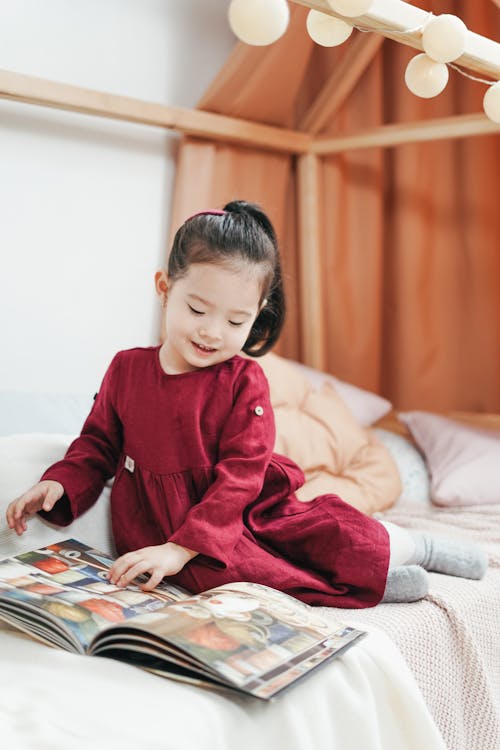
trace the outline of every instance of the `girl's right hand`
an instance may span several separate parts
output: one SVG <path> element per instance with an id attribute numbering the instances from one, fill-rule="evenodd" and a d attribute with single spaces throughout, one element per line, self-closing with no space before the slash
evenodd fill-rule
<path id="1" fill-rule="evenodd" d="M 64 493 L 64 488 L 62 484 L 53 480 L 43 480 L 35 485 L 22 495 L 10 503 L 6 512 L 6 517 L 9 528 L 14 529 L 20 537 L 27 529 L 27 520 L 41 510 L 48 511 L 52 510 L 57 501 L 63 497 Z"/>

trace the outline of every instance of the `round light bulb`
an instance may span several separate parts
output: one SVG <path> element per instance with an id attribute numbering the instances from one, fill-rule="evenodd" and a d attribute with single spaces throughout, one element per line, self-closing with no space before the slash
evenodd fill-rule
<path id="1" fill-rule="evenodd" d="M 446 63 L 457 59 L 464 53 L 466 44 L 467 32 L 467 28 L 461 19 L 456 16 L 449 14 L 443 14 L 432 18 L 425 26 L 422 35 L 422 46 L 427 55 L 437 62 Z"/>
<path id="2" fill-rule="evenodd" d="M 449 76 L 448 68 L 445 64 L 437 62 L 428 57 L 425 53 L 421 53 L 412 58 L 408 64 L 405 73 L 405 82 L 410 91 L 417 96 L 424 98 L 430 98 L 435 96 L 442 92 L 446 86 Z"/>
<path id="3" fill-rule="evenodd" d="M 360 16 L 368 12 L 373 4 L 374 0 L 326 0 L 331 9 L 343 16 L 350 17 Z"/>
<path id="4" fill-rule="evenodd" d="M 500 81 L 499 81 L 489 86 L 484 96 L 483 105 L 485 113 L 489 119 L 496 123 L 500 123 Z"/>
<path id="5" fill-rule="evenodd" d="M 232 0 L 229 7 L 228 14 L 229 24 L 234 34 L 242 41 L 250 45 L 261 46 L 273 43 L 283 35 L 288 25 L 289 19 L 289 8 L 286 0 Z"/>
<path id="6" fill-rule="evenodd" d="M 307 17 L 306 26 L 310 37 L 318 44 L 325 47 L 331 47 L 339 45 L 346 41 L 353 31 L 353 27 L 340 19 L 315 10 L 310 10 Z"/>

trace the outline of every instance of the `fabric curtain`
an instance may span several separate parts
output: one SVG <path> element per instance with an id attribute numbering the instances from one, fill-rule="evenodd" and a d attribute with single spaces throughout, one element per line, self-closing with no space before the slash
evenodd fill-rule
<path id="1" fill-rule="evenodd" d="M 323 271 L 317 283 L 323 299 L 327 369 L 342 379 L 385 395 L 399 409 L 500 411 L 500 284 L 499 137 L 494 135 L 407 145 L 389 149 L 364 149 L 321 159 L 321 254 Z M 180 146 L 172 219 L 172 232 L 190 213 L 240 197 L 261 204 L 275 223 L 283 255 L 288 301 L 288 320 L 278 352 L 295 359 L 302 358 L 296 205 L 296 164 L 293 156 L 188 138 Z M 291 4 L 291 22 L 286 34 L 276 44 L 261 49 L 239 44 L 199 105 L 203 109 L 274 125 L 296 127 L 344 55 L 350 42 L 331 50 L 314 45 L 305 31 L 306 8 Z M 470 80 L 451 69 L 447 89 L 432 101 L 414 97 L 404 85 L 404 68 L 416 51 L 386 39 L 345 103 L 320 134 L 339 135 L 390 122 L 407 122 L 481 111 L 485 85 Z M 435 13 L 457 13 L 472 31 L 497 40 L 500 36 L 500 14 L 491 0 L 468 3 L 432 0 L 425 7 Z"/>

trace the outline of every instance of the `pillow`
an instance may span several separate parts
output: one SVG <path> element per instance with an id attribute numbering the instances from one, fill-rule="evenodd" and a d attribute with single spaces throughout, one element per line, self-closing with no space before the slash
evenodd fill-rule
<path id="1" fill-rule="evenodd" d="M 72 537 L 108 553 L 113 552 L 109 514 L 109 504 L 111 481 L 107 484 L 97 503 L 86 513 L 67 527 L 59 528 L 36 516 L 28 521 L 28 530 L 20 537 L 7 526 L 5 515 L 8 504 L 38 481 L 42 473 L 50 465 L 62 457 L 74 436 L 63 434 L 44 434 L 21 434 L 9 436 L 0 436 L 0 557 L 5 557 L 32 550 L 63 539 Z"/>
<path id="2" fill-rule="evenodd" d="M 325 375 L 322 386 L 315 385 L 304 375 L 302 366 L 271 353 L 263 356 L 259 361 L 269 382 L 271 399 L 276 421 L 275 451 L 289 457 L 304 471 L 306 481 L 296 494 L 299 500 L 307 501 L 326 493 L 336 494 L 350 504 L 367 513 L 382 511 L 393 505 L 402 490 L 398 470 L 387 449 L 377 439 L 374 432 L 363 428 L 359 423 L 348 406 Z"/>
<path id="3" fill-rule="evenodd" d="M 441 506 L 464 506 L 482 504 L 500 503 L 500 432 L 474 428 L 435 414 L 418 411 L 402 413 L 398 416 L 409 428 L 417 444 L 424 454 L 431 476 L 431 498 L 434 503 Z"/>
<path id="4" fill-rule="evenodd" d="M 389 451 L 399 471 L 402 484 L 402 492 L 397 501 L 398 508 L 404 505 L 416 505 L 427 506 L 431 503 L 430 490 L 430 476 L 425 462 L 420 452 L 405 438 L 390 431 L 378 428 L 374 428 L 375 433 L 380 441 L 384 444 Z"/>
<path id="5" fill-rule="evenodd" d="M 0 391 L 0 435 L 10 435 L 24 433 L 45 433 L 74 434 L 79 433 L 92 405 L 92 396 L 75 394 L 31 392 Z"/>
<path id="6" fill-rule="evenodd" d="M 274 407 L 276 423 L 276 437 L 275 450 L 296 462 L 304 472 L 306 482 L 296 493 L 299 500 L 308 501 L 323 494 L 331 493 L 339 496 L 348 503 L 366 513 L 385 510 L 395 502 L 401 491 L 401 484 L 397 468 L 388 451 L 376 438 L 373 432 L 361 427 L 335 389 L 327 381 L 318 392 L 310 388 L 300 401 L 274 403 L 272 395 L 277 385 L 271 377 L 271 398 Z"/>
<path id="7" fill-rule="evenodd" d="M 259 360 L 269 379 L 281 372 L 280 383 L 280 388 L 285 389 L 284 400 L 287 400 L 287 394 L 290 389 L 306 392 L 311 387 L 318 391 L 325 382 L 332 385 L 353 414 L 360 425 L 365 426 L 371 425 L 390 411 L 392 406 L 388 400 L 376 394 L 340 380 L 334 376 L 294 361 L 283 358 L 273 353 L 268 353 Z M 284 394 L 275 393 L 276 400 Z"/>

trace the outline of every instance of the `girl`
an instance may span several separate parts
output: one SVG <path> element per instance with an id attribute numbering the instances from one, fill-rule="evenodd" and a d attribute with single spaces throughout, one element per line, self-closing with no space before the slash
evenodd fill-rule
<path id="1" fill-rule="evenodd" d="M 38 484 L 8 506 L 7 524 L 22 535 L 28 517 L 37 512 L 54 524 L 66 525 L 90 507 L 98 497 L 105 481 L 115 474 L 111 502 L 112 524 L 118 557 L 109 573 L 110 582 L 124 587 L 142 573 L 150 576 L 143 589 L 153 589 L 165 576 L 194 592 L 240 580 L 264 583 L 311 604 L 344 607 L 369 607 L 383 601 L 413 601 L 427 592 L 427 569 L 473 578 L 483 577 L 487 562 L 480 549 L 438 542 L 364 515 L 331 493 L 304 504 L 293 493 L 305 482 L 301 470 L 287 458 L 273 453 L 275 431 L 266 378 L 256 360 L 240 357 L 240 350 L 255 358 L 272 348 L 282 328 L 285 306 L 277 242 L 270 220 L 257 206 L 235 200 L 222 210 L 207 210 L 188 219 L 176 233 L 167 269 L 156 274 L 156 287 L 163 303 L 165 340 L 161 346 L 120 351 L 112 361 L 80 436 L 72 443 L 64 459 L 49 468 Z"/>

